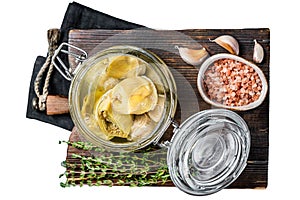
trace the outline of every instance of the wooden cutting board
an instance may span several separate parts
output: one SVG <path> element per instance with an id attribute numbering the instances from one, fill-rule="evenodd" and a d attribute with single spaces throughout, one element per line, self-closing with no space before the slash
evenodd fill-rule
<path id="1" fill-rule="evenodd" d="M 72 30 L 69 34 L 69 43 L 87 51 L 89 56 L 99 51 L 112 46 L 126 44 L 145 48 L 153 52 L 161 58 L 169 67 L 175 79 L 178 89 L 178 106 L 175 118 L 177 122 L 181 123 L 189 116 L 199 111 L 213 108 L 201 99 L 196 85 L 198 68 L 187 64 L 181 59 L 175 47 L 177 45 L 192 48 L 198 48 L 201 44 L 212 55 L 219 53 L 227 53 L 227 51 L 218 45 L 209 40 L 225 34 L 233 35 L 238 41 L 240 46 L 240 56 L 250 61 L 252 60 L 254 43 L 254 38 L 263 46 L 265 55 L 263 62 L 258 65 L 264 73 L 269 83 L 270 29 L 194 29 L 192 30 L 184 30 L 174 31 L 160 30 L 156 31 L 150 30 Z M 269 131 L 269 91 L 267 96 L 262 104 L 253 110 L 237 112 L 248 124 L 251 134 L 251 147 L 247 165 L 245 169 L 238 179 L 228 187 L 231 188 L 267 188 L 268 172 Z M 82 150 L 69 146 L 66 161 L 76 163 L 81 161 L 72 158 L 72 153 L 85 154 Z M 169 140 L 173 135 L 171 126 L 166 132 L 162 140 Z M 81 140 L 78 135 L 77 131 L 73 131 L 70 137 L 71 142 Z M 69 57 L 70 66 L 74 69 L 77 65 L 72 57 Z M 167 183 L 167 185 L 172 185 L 172 183 Z"/>

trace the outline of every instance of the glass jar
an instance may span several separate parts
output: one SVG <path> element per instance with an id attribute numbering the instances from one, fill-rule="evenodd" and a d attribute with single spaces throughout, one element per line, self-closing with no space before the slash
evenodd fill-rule
<path id="1" fill-rule="evenodd" d="M 129 46 L 114 46 L 98 53 L 84 61 L 77 69 L 71 83 L 69 94 L 69 104 L 71 117 L 79 131 L 84 137 L 93 143 L 104 147 L 110 150 L 118 150 L 133 151 L 144 147 L 152 143 L 156 144 L 170 124 L 174 116 L 177 103 L 177 94 L 176 85 L 173 77 L 167 66 L 159 57 L 148 51 L 137 47 Z M 103 136 L 100 132 L 99 127 L 91 125 L 93 112 L 90 108 L 83 117 L 82 110 L 83 102 L 87 96 L 95 94 L 96 86 L 98 83 L 98 78 L 106 66 L 109 59 L 113 57 L 121 56 L 124 55 L 134 57 L 147 64 L 146 75 L 152 80 L 160 94 L 165 96 L 163 106 L 162 116 L 152 131 L 144 137 L 141 138 L 135 141 L 113 140 L 115 141 L 108 140 L 102 137 Z M 92 100 L 90 101 L 91 105 L 96 103 Z"/>

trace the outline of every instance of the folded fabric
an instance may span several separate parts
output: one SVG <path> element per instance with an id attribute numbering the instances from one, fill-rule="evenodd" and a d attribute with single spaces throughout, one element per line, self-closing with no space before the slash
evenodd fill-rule
<path id="1" fill-rule="evenodd" d="M 114 29 L 121 30 L 139 28 L 143 27 L 143 26 L 122 20 L 100 12 L 92 9 L 80 4 L 74 2 L 69 4 L 66 12 L 60 29 L 61 33 L 61 37 L 60 42 L 68 42 L 68 34 L 69 30 L 76 29 Z M 74 125 L 69 114 L 55 115 L 49 116 L 44 112 L 39 111 L 33 108 L 32 104 L 33 100 L 36 96 L 34 90 L 34 81 L 39 71 L 47 58 L 38 55 L 35 62 L 31 79 L 29 91 L 27 108 L 26 117 L 31 119 L 35 119 L 44 122 L 52 124 L 71 131 Z M 48 87 L 49 94 L 65 96 L 68 96 L 70 82 L 66 80 L 55 70 L 54 70 L 50 80 L 49 89 Z M 67 63 L 67 60 L 64 61 Z"/>

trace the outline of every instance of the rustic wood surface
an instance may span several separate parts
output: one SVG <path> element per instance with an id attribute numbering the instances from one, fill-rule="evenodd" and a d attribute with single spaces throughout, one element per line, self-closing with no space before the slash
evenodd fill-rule
<path id="1" fill-rule="evenodd" d="M 227 53 L 226 50 L 209 40 L 221 35 L 228 34 L 233 36 L 238 40 L 240 47 L 240 56 L 250 61 L 252 60 L 253 50 L 254 44 L 253 40 L 255 39 L 263 46 L 265 55 L 263 62 L 258 65 L 264 73 L 269 83 L 269 67 L 270 45 L 270 34 L 269 29 L 214 29 L 202 30 L 195 29 L 191 30 L 168 31 L 136 30 L 72 30 L 69 34 L 69 43 L 86 50 L 90 57 L 93 53 L 111 46 L 127 44 L 146 48 L 156 54 L 168 65 L 172 72 L 178 88 L 178 104 L 175 119 L 180 123 L 189 116 L 201 110 L 209 109 L 213 108 L 201 99 L 196 85 L 198 68 L 187 64 L 182 60 L 174 47 L 175 45 L 195 48 L 199 48 L 199 44 L 206 48 L 208 52 L 212 55 L 219 53 Z M 247 123 L 251 132 L 251 147 L 247 166 L 243 172 L 237 180 L 228 187 L 231 188 L 267 188 L 268 172 L 269 128 L 269 91 L 264 101 L 259 107 L 248 111 L 237 112 Z M 72 159 L 72 153 L 80 151 L 68 146 L 67 161 Z M 166 132 L 162 140 L 166 140 L 172 138 L 172 128 L 170 127 Z M 80 140 L 76 131 L 73 131 L 70 137 L 70 141 L 76 141 Z M 74 68 L 76 65 L 74 59 L 69 57 L 70 65 Z"/>

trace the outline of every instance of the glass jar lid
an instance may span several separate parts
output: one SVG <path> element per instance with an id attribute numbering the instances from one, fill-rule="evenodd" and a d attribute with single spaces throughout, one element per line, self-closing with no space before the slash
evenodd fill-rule
<path id="1" fill-rule="evenodd" d="M 250 133 L 246 123 L 239 115 L 229 110 L 221 109 L 211 109 L 199 112 L 190 117 L 174 130 L 174 135 L 170 143 L 167 161 L 170 174 L 172 181 L 178 188 L 187 193 L 194 195 L 206 195 L 214 193 L 224 188 L 234 181 L 241 173 L 245 168 L 250 148 Z"/>

